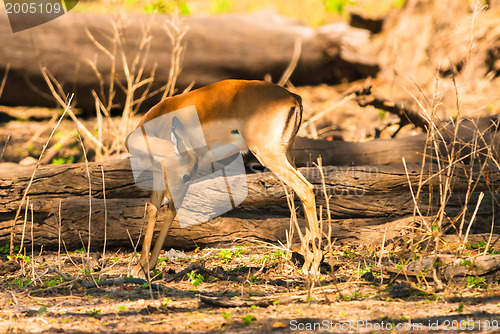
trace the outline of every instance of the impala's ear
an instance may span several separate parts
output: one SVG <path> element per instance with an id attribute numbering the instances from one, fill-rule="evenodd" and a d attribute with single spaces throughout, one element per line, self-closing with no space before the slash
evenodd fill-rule
<path id="1" fill-rule="evenodd" d="M 184 126 L 180 120 L 175 116 L 172 119 L 171 137 L 171 141 L 175 152 L 178 156 L 182 153 L 186 153 L 191 147 L 189 138 L 186 130 Z"/>
<path id="2" fill-rule="evenodd" d="M 176 155 L 180 155 L 178 147 L 179 143 L 179 140 L 178 140 L 176 135 L 174 131 L 174 129 L 172 126 L 171 136 L 171 140 L 173 147 L 174 150 Z"/>

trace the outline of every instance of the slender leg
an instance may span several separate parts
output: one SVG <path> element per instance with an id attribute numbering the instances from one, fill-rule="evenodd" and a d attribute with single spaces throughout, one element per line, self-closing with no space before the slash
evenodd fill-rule
<path id="1" fill-rule="evenodd" d="M 148 278 L 148 274 L 151 269 L 149 265 L 149 255 L 151 248 L 153 237 L 157 219 L 157 216 L 162 204 L 166 188 L 165 178 L 161 173 L 153 172 L 153 189 L 148 207 L 147 218 L 147 226 L 145 234 L 139 262 L 132 270 L 132 276 L 144 279 Z"/>
<path id="2" fill-rule="evenodd" d="M 149 270 L 151 270 L 156 266 L 158 258 L 169 230 L 176 215 L 176 209 L 174 204 L 181 205 L 184 197 L 188 189 L 187 184 L 182 187 L 181 193 L 176 193 L 177 204 L 174 200 L 169 187 L 168 182 L 165 165 L 162 162 L 163 181 L 165 186 L 165 190 L 164 194 L 167 198 L 169 202 L 167 210 L 165 214 L 164 221 L 163 225 L 161 226 L 160 233 L 156 242 L 153 250 L 149 259 Z M 180 191 L 177 188 L 176 191 Z"/>
<path id="3" fill-rule="evenodd" d="M 165 185 L 165 190 L 154 190 L 152 194 L 148 210 L 148 223 L 142 250 L 140 260 L 132 272 L 133 276 L 145 279 L 150 271 L 155 268 L 158 258 L 171 225 L 176 215 L 176 211 L 168 183 L 164 165 L 163 168 L 163 177 L 156 177 L 156 173 L 154 181 L 156 189 L 161 189 L 161 186 Z M 164 196 L 166 196 L 169 202 L 167 210 L 165 214 L 163 225 L 161 226 L 159 235 L 150 256 L 151 246 L 158 213 L 163 202 Z M 179 195 L 180 201 L 184 197 L 188 187 L 187 186 L 183 188 L 183 193 Z M 161 181 L 163 184 L 159 185 Z"/>
<path id="4" fill-rule="evenodd" d="M 155 227 L 157 218 L 158 211 L 160 209 L 164 194 L 164 190 L 153 190 L 148 208 L 147 217 L 147 226 L 142 249 L 139 263 L 133 268 L 132 272 L 132 276 L 141 278 L 145 279 L 150 269 L 148 265 L 148 260 Z"/>
<path id="5" fill-rule="evenodd" d="M 160 253 L 167 235 L 174 219 L 176 215 L 176 211 L 172 197 L 168 188 L 165 195 L 169 201 L 167 211 L 165 215 L 163 224 L 160 230 L 160 233 L 157 239 L 149 260 L 149 266 L 150 270 L 155 267 Z"/>
<path id="6" fill-rule="evenodd" d="M 319 271 L 319 267 L 322 257 L 322 253 L 320 247 L 321 238 L 322 236 L 318 226 L 318 222 L 316 212 L 316 207 L 314 191 L 314 187 L 306 180 L 302 174 L 292 167 L 287 158 L 285 153 L 279 154 L 270 153 L 268 150 L 266 154 L 256 155 L 263 165 L 270 169 L 276 176 L 293 189 L 300 199 L 303 205 L 308 224 L 305 235 L 306 242 L 302 246 L 302 252 L 305 258 L 305 263 L 303 267 L 304 274 L 311 273 L 314 277 Z"/>

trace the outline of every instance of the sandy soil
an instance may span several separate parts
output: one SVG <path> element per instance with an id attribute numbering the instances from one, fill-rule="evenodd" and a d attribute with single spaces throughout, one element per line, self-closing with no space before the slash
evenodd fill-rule
<path id="1" fill-rule="evenodd" d="M 168 259 L 163 258 L 158 267 L 159 276 L 152 282 L 160 285 L 162 289 L 154 289 L 144 285 L 119 282 L 101 287 L 83 287 L 83 281 L 123 278 L 129 271 L 133 253 L 119 252 L 113 253 L 107 252 L 104 262 L 91 254 L 92 275 L 85 275 L 84 254 L 58 255 L 49 251 L 35 256 L 34 267 L 31 263 L 24 263 L 13 272 L 5 273 L 1 283 L 0 332 L 7 333 L 261 333 L 291 333 L 309 331 L 364 333 L 394 331 L 404 333 L 448 332 L 453 329 L 460 329 L 464 332 L 500 333 L 500 288 L 497 283 L 468 283 L 466 278 L 459 279 L 440 290 L 430 281 L 428 286 L 389 281 L 389 276 L 367 274 L 370 267 L 366 264 L 372 257 L 373 252 L 363 248 L 335 247 L 334 252 L 335 273 L 324 271 L 313 292 L 313 299 L 308 301 L 305 286 L 306 280 L 279 247 L 247 244 L 236 248 L 212 249 L 185 253 L 186 258 Z M 203 263 L 204 267 L 193 274 L 168 282 L 172 274 L 186 268 L 191 263 Z M 208 305 L 202 297 L 211 297 L 224 302 L 233 301 L 233 307 Z M 62 282 L 60 273 L 72 276 L 76 281 Z M 35 282 L 21 289 L 32 277 L 38 277 Z M 383 263 L 395 266 L 388 258 Z M 261 304 L 270 298 L 269 307 Z M 59 273 L 49 270 L 60 267 Z"/>

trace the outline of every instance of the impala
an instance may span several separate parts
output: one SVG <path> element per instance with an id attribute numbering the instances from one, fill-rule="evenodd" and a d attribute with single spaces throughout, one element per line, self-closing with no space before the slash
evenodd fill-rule
<path id="1" fill-rule="evenodd" d="M 260 81 L 226 80 L 189 92 L 164 99 L 145 114 L 136 129 L 127 137 L 126 145 L 132 157 L 140 160 L 146 165 L 154 166 L 152 193 L 147 213 L 147 226 L 139 262 L 132 271 L 132 276 L 145 278 L 155 265 L 171 224 L 176 214 L 176 204 L 180 202 L 192 178 L 196 174 L 201 160 L 205 159 L 207 152 L 201 152 L 193 147 L 191 130 L 181 121 L 184 110 L 195 110 L 209 151 L 221 144 L 227 144 L 231 147 L 237 147 L 243 153 L 251 151 L 261 163 L 295 191 L 302 203 L 308 224 L 305 235 L 306 242 L 302 242 L 302 252 L 305 258 L 304 273 L 317 274 L 322 255 L 319 246 L 321 239 L 316 213 L 315 197 L 312 185 L 292 166 L 287 157 L 300 125 L 302 117 L 302 109 L 301 98 L 282 87 L 269 82 Z M 158 212 L 164 200 L 168 201 L 168 210 L 155 245 L 149 257 Z M 174 113 L 179 116 L 169 117 L 155 126 L 149 126 L 156 120 Z M 167 177 L 173 171 L 177 178 Z"/>

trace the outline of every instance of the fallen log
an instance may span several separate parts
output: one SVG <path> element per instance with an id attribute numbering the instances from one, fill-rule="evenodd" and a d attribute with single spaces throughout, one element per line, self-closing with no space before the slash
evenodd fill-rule
<path id="1" fill-rule="evenodd" d="M 432 172 L 432 167 L 423 169 L 418 164 L 408 166 L 408 176 L 402 165 L 374 166 L 323 166 L 324 180 L 328 194 L 336 196 L 363 196 L 390 193 L 405 193 L 409 191 L 409 182 L 416 188 L 421 180 L 421 174 L 427 188 L 438 188 L 440 180 L 436 169 Z M 54 199 L 72 197 L 88 197 L 89 185 L 85 163 L 41 166 L 37 172 L 27 195 L 33 198 Z M 141 184 L 136 186 L 128 159 L 107 161 L 102 163 L 89 163 L 88 171 L 91 178 L 92 198 L 104 198 L 104 188 L 107 199 L 120 198 L 147 198 L 151 192 L 141 188 Z M 248 197 L 242 204 L 246 206 L 285 202 L 285 192 L 280 182 L 271 172 L 247 174 Z M 33 167 L 20 167 L 15 171 L 0 172 L 0 210 L 12 206 L 21 199 L 33 172 Z M 476 185 L 474 191 L 499 190 L 500 172 L 496 169 L 480 170 L 476 168 L 474 178 Z M 457 170 L 452 187 L 453 192 L 465 192 L 469 185 L 468 170 Z M 323 179 L 317 167 L 298 168 L 309 181 L 320 189 Z"/>
<path id="2" fill-rule="evenodd" d="M 317 155 L 323 155 L 323 164 L 351 165 L 351 166 L 328 166 L 323 168 L 325 188 L 329 201 L 330 213 L 334 219 L 354 219 L 372 232 L 360 235 L 358 230 L 337 227 L 341 221 L 336 220 L 333 237 L 348 240 L 358 240 L 366 236 L 365 242 L 371 242 L 386 233 L 377 225 L 413 215 L 415 203 L 411 191 L 418 197 L 417 205 L 424 215 L 433 215 L 438 211 L 440 178 L 433 164 L 426 164 L 429 168 L 422 171 L 419 164 L 408 165 L 408 174 L 400 163 L 402 156 L 409 163 L 421 163 L 426 137 L 422 135 L 398 140 L 376 140 L 364 143 L 329 142 L 298 138 L 295 153 L 296 164 L 311 166 Z M 145 207 L 150 192 L 136 185 L 131 170 L 129 159 L 88 164 L 92 192 L 91 207 L 88 196 L 89 183 L 85 164 L 43 166 L 38 169 L 28 194 L 34 211 L 35 241 L 47 247 L 56 247 L 61 223 L 61 232 L 69 247 L 80 248 L 80 237 L 87 241 L 89 212 L 92 218 L 91 240 L 98 244 L 103 242 L 106 211 L 110 234 L 107 239 L 110 245 L 130 245 L 128 232 L 135 241 L 140 237 Z M 289 216 L 284 188 L 271 173 L 247 174 L 248 195 L 239 208 L 204 224 L 199 224 L 177 229 L 170 240 L 179 248 L 190 247 L 195 243 L 199 245 L 210 245 L 230 240 L 224 236 L 283 239 Z M 488 232 L 491 228 L 491 210 L 500 200 L 498 192 L 500 173 L 497 168 L 475 169 L 472 179 L 469 174 L 470 168 L 456 169 L 445 212 L 451 218 L 465 213 L 468 220 L 478 202 L 479 192 L 484 192 L 483 204 L 478 207 L 473 230 L 477 232 Z M 24 209 L 28 205 L 20 202 L 33 172 L 31 167 L 0 172 L 0 243 L 6 243 L 16 213 L 20 205 Z M 457 143 L 467 143 L 480 131 L 480 146 L 496 146 L 497 115 L 477 120 L 465 120 L 459 125 Z M 325 208 L 321 174 L 316 167 L 300 168 L 303 175 L 315 186 L 318 204 Z M 24 225 L 22 219 L 16 222 L 16 231 L 19 236 Z M 443 138 L 450 138 L 451 129 L 443 125 Z M 414 193 L 422 181 L 426 183 L 418 196 Z M 465 195 L 471 186 L 470 179 L 476 185 L 470 195 Z M 367 168 L 350 164 L 371 163 Z M 461 153 L 464 157 L 471 149 L 461 149 Z M 450 144 L 442 143 L 443 154 Z M 393 163 L 384 167 L 373 163 Z"/>
<path id="3" fill-rule="evenodd" d="M 246 240 L 257 240 L 271 242 L 285 241 L 290 230 L 290 214 L 288 208 L 275 206 L 269 207 L 253 208 L 249 210 L 241 208 L 207 222 L 181 228 L 175 220 L 171 228 L 164 247 L 172 247 L 176 249 L 189 249 L 226 244 Z M 25 245 L 31 245 L 32 241 L 37 246 L 43 245 L 44 249 L 56 249 L 62 241 L 68 249 L 78 249 L 87 244 L 89 235 L 88 200 L 82 199 L 69 199 L 61 203 L 61 213 L 59 217 L 59 201 L 53 201 L 49 204 L 51 212 L 35 212 L 34 218 L 33 235 L 30 234 L 31 224 L 29 220 L 25 232 Z M 142 199 L 141 203 L 133 203 L 141 200 L 109 200 L 107 204 L 107 220 L 104 219 L 104 201 L 92 200 L 91 247 L 96 251 L 95 247 L 102 248 L 105 240 L 108 247 L 132 247 L 134 243 L 141 242 L 144 234 L 144 212 L 146 199 Z M 413 217 L 393 218 L 353 218 L 332 220 L 332 237 L 343 243 L 357 244 L 362 243 L 379 243 L 385 235 L 387 240 L 405 234 L 408 229 L 414 226 Z M 10 241 L 11 221 L 1 219 L 0 224 L 0 244 L 4 245 Z M 15 244 L 19 245 L 23 230 L 23 224 L 21 220 L 16 226 Z M 305 219 L 299 218 L 298 222 L 301 229 L 306 227 Z M 299 242 L 295 232 L 293 242 Z M 158 220 L 163 219 L 163 209 Z M 388 235 L 385 227 L 390 227 Z M 324 231 L 328 229 L 325 222 Z"/>
<path id="4" fill-rule="evenodd" d="M 378 139 L 360 143 L 350 142 L 319 140 L 297 137 L 294 153 L 294 160 L 297 166 L 310 166 L 317 161 L 318 156 L 322 157 L 323 165 L 339 166 L 344 165 L 378 165 L 401 164 L 403 157 L 407 163 L 421 163 L 428 140 L 427 135 L 423 134 L 408 137 L 388 139 Z M 488 155 L 494 156 L 497 161 L 500 157 L 500 137 L 496 134 L 499 127 L 499 114 L 475 119 L 462 119 L 456 131 L 453 123 L 444 123 L 435 125 L 439 130 L 439 134 L 433 139 L 437 144 L 438 152 L 441 157 L 447 157 L 453 144 L 455 146 L 457 154 L 468 162 L 473 145 L 483 161 Z M 427 150 L 427 157 L 431 151 L 435 156 L 435 146 Z M 412 119 L 423 120 L 414 115 Z M 402 113 L 401 117 L 410 116 Z"/>
<path id="5" fill-rule="evenodd" d="M 36 245 L 44 245 L 44 248 L 58 248 L 59 235 L 69 249 L 82 248 L 82 239 L 86 246 L 88 240 L 89 212 L 91 220 L 91 245 L 102 247 L 105 238 L 110 246 L 123 247 L 132 246 L 130 238 L 136 242 L 144 232 L 144 216 L 148 198 L 126 199 L 93 199 L 89 210 L 89 200 L 84 198 L 74 198 L 47 200 L 30 199 L 27 225 L 24 227 L 23 216 L 16 224 L 16 239 L 19 243 L 24 228 L 26 244 L 30 244 L 31 210 L 33 204 L 33 240 Z M 268 205 L 260 207 L 246 207 L 237 209 L 204 223 L 183 227 L 177 223 L 167 240 L 167 245 L 180 249 L 220 244 L 233 241 L 238 238 L 250 238 L 272 242 L 287 240 L 285 231 L 290 229 L 290 211 L 286 205 Z M 330 201 L 333 228 L 332 237 L 342 242 L 370 244 L 382 240 L 385 230 L 386 223 L 403 220 L 411 226 L 415 226 L 412 214 L 414 206 L 410 195 L 401 195 L 388 194 L 384 196 L 346 197 L 333 197 Z M 476 233 L 489 233 L 491 226 L 491 203 L 494 196 L 487 194 L 483 200 L 485 204 L 478 210 L 472 231 Z M 15 214 L 15 210 L 0 213 L 0 244 L 5 244 L 9 242 L 11 228 Z M 463 198 L 455 196 L 447 203 L 446 212 L 451 216 L 457 216 L 463 209 Z M 469 212 L 473 212 L 477 202 L 477 196 L 473 196 L 468 206 Z M 431 208 L 422 203 L 419 207 L 422 212 L 429 212 Z M 306 225 L 304 219 L 298 218 L 302 230 Z M 397 231 L 390 229 L 392 238 Z M 500 198 L 497 194 L 494 198 L 498 203 Z M 429 217 L 428 224 L 433 222 Z M 469 213 L 466 221 L 471 218 Z M 107 235 L 104 233 L 106 224 Z M 495 232 L 500 232 L 497 226 Z M 325 208 L 324 200 L 321 204 Z M 495 219 L 500 218 L 497 213 Z M 432 208 L 437 212 L 437 207 Z"/>
<path id="6" fill-rule="evenodd" d="M 295 20 L 268 13 L 211 16 L 191 16 L 183 18 L 184 23 L 189 29 L 183 40 L 186 46 L 181 73 L 177 81 L 177 87 L 182 90 L 194 82 L 196 87 L 231 78 L 248 79 L 262 79 L 269 74 L 277 82 L 291 61 L 296 39 L 302 40 L 301 56 L 290 80 L 297 85 L 328 83 L 332 84 L 376 75 L 379 69 L 374 54 L 368 54 L 370 40 L 369 31 L 354 28 L 342 23 L 315 28 L 308 27 Z M 0 79 L 10 67 L 0 104 L 57 107 L 40 72 L 40 65 L 46 66 L 67 94 L 74 93 L 77 106 L 95 115 L 95 101 L 91 92 L 108 91 L 109 79 L 112 75 L 122 85 L 127 87 L 121 55 L 117 55 L 116 73 L 112 73 L 111 59 L 96 47 L 86 33 L 86 28 L 102 46 L 110 51 L 113 32 L 114 15 L 100 14 L 85 14 L 70 12 L 57 19 L 40 26 L 13 34 L 5 16 L 0 17 L 0 38 L 2 45 L 0 52 Z M 163 15 L 126 14 L 117 25 L 122 27 L 124 55 L 131 65 L 143 38 L 142 30 L 151 23 L 150 35 L 152 39 L 144 73 L 150 73 L 157 64 L 151 92 L 163 87 L 169 79 L 171 43 L 164 27 L 168 17 Z M 123 107 L 125 100 L 124 92 L 117 88 L 115 102 Z M 143 104 L 145 110 L 157 102 L 161 94 Z M 103 87 L 90 63 L 94 63 L 103 80 Z"/>
<path id="7" fill-rule="evenodd" d="M 87 172 L 84 164 L 42 166 L 37 172 L 29 192 L 29 208 L 33 207 L 34 221 L 34 242 L 49 247 L 56 247 L 59 240 L 59 232 L 69 248 L 81 248 L 81 239 L 87 243 L 89 212 L 92 220 L 91 239 L 93 245 L 101 245 L 104 239 L 104 227 L 107 223 L 107 245 L 130 246 L 129 235 L 137 241 L 143 226 L 145 207 L 150 192 L 135 186 L 129 163 L 128 159 L 89 164 L 93 197 L 89 201 Z M 324 167 L 323 172 L 326 191 L 330 198 L 329 203 L 331 216 L 335 219 L 334 238 L 370 242 L 382 236 L 385 231 L 378 225 L 413 214 L 414 202 L 409 186 L 415 191 L 421 181 L 421 168 L 417 165 L 408 166 L 408 175 L 403 166 L 385 166 L 353 167 Z M 248 196 L 238 209 L 202 224 L 198 224 L 182 228 L 178 226 L 168 239 L 167 243 L 174 243 L 177 248 L 190 248 L 193 244 L 209 245 L 244 237 L 268 240 L 283 240 L 290 221 L 285 192 L 279 181 L 270 173 L 247 174 Z M 0 172 L 0 244 L 9 242 L 10 230 L 19 205 L 26 209 L 26 203 L 21 204 L 20 200 L 32 174 L 32 168 L 23 168 L 14 172 Z M 476 186 L 469 199 L 467 217 L 474 211 L 480 191 L 485 191 L 483 205 L 479 206 L 474 227 L 476 231 L 488 232 L 491 225 L 491 203 L 499 203 L 500 195 L 496 193 L 500 178 L 500 171 L 488 170 L 475 176 Z M 423 179 L 427 183 L 418 197 L 419 211 L 431 215 L 437 213 L 439 206 L 439 177 L 426 178 L 433 172 L 425 169 Z M 446 212 L 450 217 L 459 215 L 463 212 L 465 192 L 470 187 L 468 175 L 458 170 L 450 197 L 447 202 Z M 318 204 L 326 207 L 322 189 L 323 180 L 318 168 L 300 168 L 301 172 L 316 188 Z M 362 225 L 372 233 L 361 234 L 354 226 L 343 228 L 338 225 L 352 220 Z M 18 241 L 24 225 L 23 217 L 15 223 Z M 103 170 L 106 199 L 103 190 Z"/>

